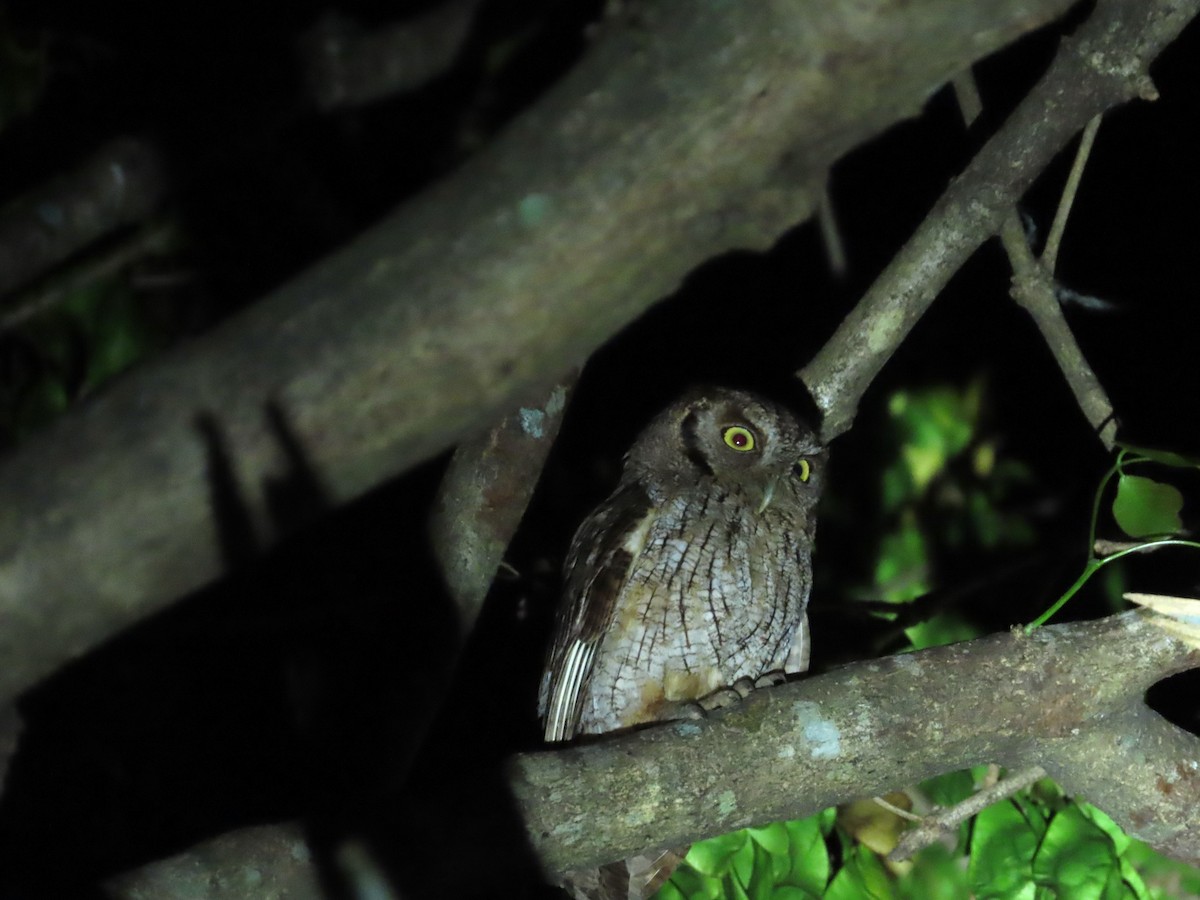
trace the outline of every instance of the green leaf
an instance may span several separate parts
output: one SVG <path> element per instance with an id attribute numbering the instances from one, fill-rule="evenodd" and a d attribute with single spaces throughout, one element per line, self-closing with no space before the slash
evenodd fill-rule
<path id="1" fill-rule="evenodd" d="M 721 879 L 704 875 L 686 863 L 676 868 L 670 879 L 654 896 L 655 900 L 724 900 L 725 890 Z"/>
<path id="2" fill-rule="evenodd" d="M 1133 841 L 1125 833 L 1108 815 L 1098 808 L 1090 804 L 1079 802 L 1078 807 L 1082 814 L 1107 835 L 1112 841 L 1117 854 L 1124 854 Z"/>
<path id="3" fill-rule="evenodd" d="M 913 861 L 913 866 L 899 881 L 900 895 L 907 900 L 958 900 L 971 894 L 966 870 L 961 866 L 961 856 L 952 852 L 940 843 L 936 843 L 918 853 Z"/>
<path id="4" fill-rule="evenodd" d="M 905 629 L 905 634 L 911 642 L 914 649 L 923 649 L 971 640 L 980 636 L 980 628 L 970 623 L 963 615 L 953 612 L 947 612 Z"/>
<path id="5" fill-rule="evenodd" d="M 741 834 L 743 838 L 742 844 L 730 859 L 730 870 L 727 877 L 732 875 L 734 881 L 739 885 L 749 885 L 756 868 L 757 857 L 756 853 L 757 845 L 749 837 L 747 833 L 743 830 Z"/>
<path id="6" fill-rule="evenodd" d="M 1053 817 L 1033 861 L 1033 874 L 1038 884 L 1052 889 L 1060 896 L 1091 900 L 1118 900 L 1125 894 L 1117 853 L 1110 836 L 1076 806 L 1071 804 Z"/>
<path id="7" fill-rule="evenodd" d="M 779 821 L 760 828 L 749 828 L 745 829 L 748 836 L 754 841 L 760 845 L 771 855 L 786 855 L 789 848 L 789 833 L 785 823 Z"/>
<path id="8" fill-rule="evenodd" d="M 823 896 L 828 900 L 891 900 L 898 895 L 888 874 L 878 856 L 866 848 L 858 847 L 849 854 L 843 867 L 834 878 Z"/>
<path id="9" fill-rule="evenodd" d="M 829 837 L 835 828 L 837 816 L 837 810 L 836 806 L 831 806 L 820 812 L 811 818 L 816 820 L 821 833 L 825 837 Z M 808 820 L 797 820 L 803 822 Z"/>
<path id="10" fill-rule="evenodd" d="M 920 791 L 931 801 L 941 807 L 955 806 L 975 793 L 975 776 L 972 770 L 967 769 L 942 774 L 919 784 Z"/>
<path id="11" fill-rule="evenodd" d="M 704 875 L 720 878 L 725 876 L 732 866 L 736 855 L 749 840 L 745 829 L 726 834 L 721 835 L 693 844 L 685 858 L 688 864 Z"/>
<path id="12" fill-rule="evenodd" d="M 1032 869 L 1032 861 L 1041 836 L 1042 824 L 1037 818 L 1028 816 L 1013 802 L 1003 802 L 986 808 L 976 817 L 973 829 L 968 875 L 976 898 L 1031 899 L 1035 897 L 1035 885 Z"/>
<path id="13" fill-rule="evenodd" d="M 1183 502 L 1181 494 L 1175 487 L 1141 476 L 1121 474 L 1118 481 L 1117 493 L 1113 503 L 1113 513 L 1118 525 L 1131 537 L 1140 538 L 1153 535 L 1178 533 L 1183 528 L 1179 515 Z"/>
<path id="14" fill-rule="evenodd" d="M 1170 859 L 1160 854 L 1143 842 L 1133 840 L 1123 858 L 1134 866 L 1145 880 L 1151 896 L 1157 900 L 1187 896 L 1200 896 L 1200 868 Z"/>
<path id="15" fill-rule="evenodd" d="M 819 893 L 815 894 L 801 888 L 788 885 L 776 887 L 772 895 L 773 900 L 815 900 L 823 895 Z"/>
<path id="16" fill-rule="evenodd" d="M 1174 452 L 1117 442 L 1117 446 L 1133 454 L 1145 457 L 1156 462 L 1173 467 L 1183 468 L 1200 467 L 1200 458 L 1189 456 Z"/>
<path id="17" fill-rule="evenodd" d="M 806 892 L 818 896 L 822 894 L 829 880 L 831 866 L 823 828 L 824 820 L 832 820 L 828 814 L 830 810 L 802 820 L 795 820 L 784 823 L 789 835 L 789 871 L 783 881 L 787 884 L 799 887 Z"/>
<path id="18" fill-rule="evenodd" d="M 1152 900 L 1152 895 L 1137 869 L 1126 859 L 1122 857 L 1120 863 L 1120 875 L 1130 894 L 1136 900 Z"/>
<path id="19" fill-rule="evenodd" d="M 786 865 L 787 859 L 786 852 L 778 856 L 774 856 L 760 844 L 753 841 L 747 843 L 753 849 L 753 867 L 749 874 L 747 885 L 747 893 L 752 900 L 771 900 L 774 894 L 774 888 L 776 883 L 775 872 L 777 861 L 783 861 L 783 872 L 786 873 Z"/>
<path id="20" fill-rule="evenodd" d="M 875 571 L 875 583 L 885 599 L 891 602 L 905 602 L 927 592 L 928 556 L 925 539 L 911 510 L 907 510 L 902 516 L 897 530 L 883 536 Z"/>

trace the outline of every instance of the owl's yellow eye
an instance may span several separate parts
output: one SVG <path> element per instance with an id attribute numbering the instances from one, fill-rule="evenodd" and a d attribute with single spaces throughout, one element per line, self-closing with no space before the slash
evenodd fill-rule
<path id="1" fill-rule="evenodd" d="M 753 432 L 743 426 L 731 426 L 723 429 L 722 436 L 725 444 L 732 449 L 743 452 L 752 451 L 756 446 L 756 441 Z"/>
<path id="2" fill-rule="evenodd" d="M 811 463 L 806 459 L 800 459 L 794 464 L 793 469 L 794 473 L 798 476 L 801 481 L 807 483 L 811 475 Z"/>

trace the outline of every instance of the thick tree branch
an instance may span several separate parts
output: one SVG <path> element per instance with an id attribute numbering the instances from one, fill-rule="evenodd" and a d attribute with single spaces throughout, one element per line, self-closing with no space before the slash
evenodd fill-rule
<path id="1" fill-rule="evenodd" d="M 299 52 L 311 94 L 319 107 L 326 110 L 344 106 L 362 104 L 394 94 L 415 89 L 448 70 L 464 43 L 481 0 L 448 0 L 424 14 L 377 30 L 368 31 L 335 13 L 328 14 L 300 41 Z"/>
<path id="2" fill-rule="evenodd" d="M 651 846 L 675 846 L 752 824 L 802 816 L 854 797 L 874 795 L 948 771 L 995 760 L 1011 768 L 1041 765 L 1069 791 L 1099 805 L 1131 834 L 1180 859 L 1200 861 L 1200 830 L 1193 813 L 1200 800 L 1200 739 L 1170 724 L 1144 705 L 1143 694 L 1153 682 L 1200 664 L 1200 653 L 1164 635 L 1144 612 L 1134 611 L 1095 622 L 1051 626 L 1027 637 L 1014 633 L 858 664 L 752 695 L 748 700 L 703 722 L 680 722 L 589 745 L 518 757 L 510 780 L 528 827 L 528 839 L 551 871 L 618 859 Z"/>
<path id="3" fill-rule="evenodd" d="M 810 214 L 824 171 L 846 150 L 908 113 L 951 74 L 1067 7 L 1066 0 L 1006 0 L 965 6 L 954 0 L 826 4 L 783 0 L 753 4 L 663 3 L 638 6 L 634 22 L 609 22 L 583 62 L 465 167 L 302 277 L 186 350 L 136 371 L 26 445 L 0 471 L 0 703 L 126 626 L 217 576 L 222 568 L 209 503 L 202 418 L 221 434 L 248 512 L 265 543 L 276 538 L 264 486 L 290 463 L 276 436 L 284 421 L 333 502 L 341 502 L 474 433 L 582 361 L 595 347 L 665 294 L 701 261 L 734 247 L 761 247 Z"/>
<path id="4" fill-rule="evenodd" d="M 126 137 L 103 146 L 79 167 L 0 210 L 0 296 L 7 293 L 57 265 L 92 242 L 125 225 L 136 223 L 148 217 L 162 200 L 168 187 L 165 166 L 155 149 L 141 141 Z"/>
<path id="5" fill-rule="evenodd" d="M 1143 694 L 1155 681 L 1200 665 L 1200 654 L 1161 631 L 1148 611 L 1136 610 L 1098 621 L 1044 627 L 1028 638 L 1017 630 L 965 643 L 858 663 L 757 693 L 703 721 L 675 722 L 574 747 L 517 756 L 508 779 L 531 845 L 549 872 L 617 859 L 656 846 L 675 846 L 752 824 L 803 816 L 823 808 L 991 760 L 1013 769 L 1042 765 L 1068 792 L 1099 805 L 1131 834 L 1182 861 L 1200 862 L 1200 830 L 1193 813 L 1200 800 L 1200 739 L 1172 725 L 1144 704 Z M 484 852 L 510 824 L 490 801 L 455 794 L 447 783 L 426 808 L 406 810 L 417 835 L 457 834 L 458 841 L 402 842 L 421 859 L 420 880 L 432 895 L 449 896 L 473 875 L 450 863 L 434 864 L 428 854 L 453 853 L 466 842 Z M 289 867 L 286 844 L 268 845 L 253 831 L 244 842 L 238 832 L 221 839 L 221 865 Z M 140 871 L 124 878 L 118 896 L 134 898 L 143 882 Z M 504 854 L 490 861 L 489 878 L 502 878 L 513 860 Z M 169 863 L 174 867 L 203 866 L 205 858 L 189 852 Z M 208 897 L 239 896 L 234 888 L 215 889 Z"/>
<path id="6" fill-rule="evenodd" d="M 1091 118 L 1132 98 L 1155 96 L 1147 72 L 1151 62 L 1195 16 L 1200 4 L 1194 0 L 1100 0 L 1092 15 L 1071 39 L 1065 40 L 1050 69 L 1002 127 L 947 190 L 917 230 L 814 359 L 799 373 L 825 415 L 823 434 L 829 440 L 849 428 L 864 391 L 948 281 L 984 241 L 998 232 L 1004 219 L 1040 172 Z"/>
<path id="7" fill-rule="evenodd" d="M 132 873 L 111 879 L 105 890 L 111 897 L 138 900 L 149 898 L 222 897 L 262 900 L 320 900 L 328 895 L 323 889 L 304 834 L 300 827 L 290 824 L 249 828 L 227 833 L 190 849 L 185 853 L 150 864 Z"/>

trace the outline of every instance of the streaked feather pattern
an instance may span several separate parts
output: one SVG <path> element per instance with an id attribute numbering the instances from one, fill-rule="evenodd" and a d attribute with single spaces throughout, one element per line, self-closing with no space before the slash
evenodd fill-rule
<path id="1" fill-rule="evenodd" d="M 563 603 L 542 683 L 539 708 L 545 722 L 545 740 L 553 742 L 623 729 L 662 718 L 683 703 L 698 701 L 741 680 L 807 669 L 809 646 L 805 609 L 811 584 L 811 554 L 825 455 L 813 431 L 780 405 L 748 393 L 716 388 L 684 397 L 655 418 L 630 448 L 619 487 L 579 526 L 566 561 Z M 579 898 L 647 897 L 667 879 L 683 852 L 662 851 L 570 875 L 563 882 Z"/>

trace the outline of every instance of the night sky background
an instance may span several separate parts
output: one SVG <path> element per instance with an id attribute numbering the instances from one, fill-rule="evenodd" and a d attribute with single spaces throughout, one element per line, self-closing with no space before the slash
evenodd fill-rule
<path id="1" fill-rule="evenodd" d="M 790 375 L 812 356 L 957 174 L 1049 63 L 1061 34 L 1078 18 L 1030 36 L 976 67 L 986 113 L 966 130 L 948 89 L 934 95 L 919 118 L 899 124 L 837 165 L 830 186 L 850 262 L 845 278 L 832 277 L 814 225 L 796 227 L 768 253 L 735 253 L 711 261 L 590 359 L 538 490 L 491 597 L 453 679 L 444 669 L 455 630 L 426 542 L 425 517 L 446 459 L 432 460 L 243 563 L 221 580 L 68 667 L 22 699 L 26 730 L 0 805 L 0 897 L 98 896 L 98 880 L 241 825 L 302 817 L 318 841 L 367 833 L 401 883 L 424 883 L 415 869 L 457 859 L 462 879 L 487 895 L 487 842 L 507 848 L 505 836 L 469 822 L 487 794 L 470 779 L 493 780 L 504 757 L 539 745 L 534 699 L 566 545 L 575 526 L 617 481 L 621 455 L 649 417 L 691 384 L 736 383 L 795 399 Z M 182 283 L 144 298 L 178 343 L 216 324 L 337 247 L 456 164 L 565 72 L 586 48 L 584 28 L 602 4 L 552 0 L 485 3 L 452 71 L 417 91 L 362 107 L 321 114 L 306 99 L 294 47 L 328 6 L 309 0 L 285 5 L 9 0 L 0 6 L 0 33 L 46 51 L 48 81 L 38 105 L 0 130 L 0 202 L 16 197 L 71 166 L 108 138 L 131 134 L 152 140 L 169 160 L 174 187 L 169 205 L 189 238 L 169 264 L 189 274 Z M 835 442 L 812 601 L 815 669 L 901 649 L 904 644 L 862 608 L 879 537 L 879 470 L 896 453 L 886 405 L 894 390 L 986 383 L 983 426 L 1003 457 L 1021 461 L 1033 476 L 1004 503 L 1036 533 L 1035 549 L 967 546 L 937 556 L 934 581 L 947 589 L 993 571 L 986 587 L 956 601 L 983 633 L 1032 619 L 1075 578 L 1084 557 L 1091 494 L 1109 463 L 1026 313 L 1008 299 L 1008 264 L 992 242 L 961 271 L 872 386 L 852 431 Z M 1200 89 L 1200 34 L 1194 24 L 1151 70 L 1162 99 L 1130 104 L 1104 119 L 1059 257 L 1062 284 L 1108 302 L 1104 312 L 1068 307 L 1068 319 L 1118 412 L 1123 440 L 1200 454 L 1200 381 L 1195 332 Z M 395 753 L 413 697 L 450 690 L 413 781 L 422 789 L 405 788 Z M 1197 557 L 1170 551 L 1128 563 L 1124 579 L 1141 591 L 1195 593 Z M 1069 152 L 1044 174 L 1021 207 L 1045 234 L 1070 160 Z M 346 0 L 338 10 L 369 28 L 433 5 Z M 1187 678 L 1157 692 L 1155 701 L 1180 724 L 1194 729 Z M 441 825 L 416 828 L 406 812 L 444 791 Z M 1064 617 L 1110 612 L 1097 590 L 1076 600 Z M 1193 497 L 1197 480 L 1183 475 L 1174 481 Z"/>

